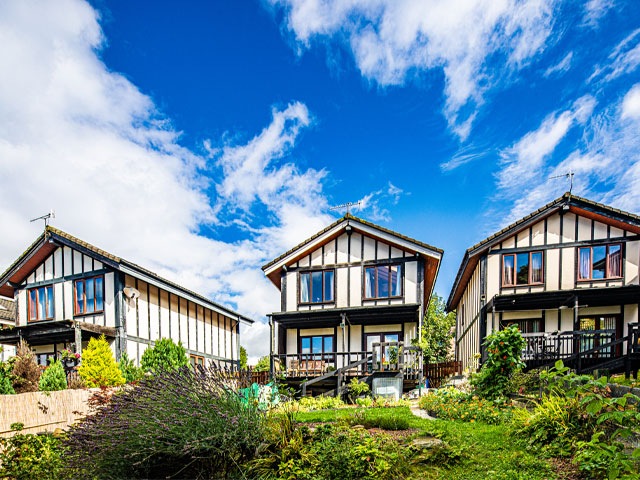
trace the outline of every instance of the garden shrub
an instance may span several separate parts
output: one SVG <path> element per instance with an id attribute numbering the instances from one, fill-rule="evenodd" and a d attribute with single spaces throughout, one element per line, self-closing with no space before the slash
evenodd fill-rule
<path id="1" fill-rule="evenodd" d="M 180 341 L 177 345 L 172 339 L 164 338 L 157 341 L 153 347 L 147 348 L 140 359 L 141 367 L 144 372 L 148 372 L 156 374 L 166 370 L 176 370 L 182 367 L 190 364 L 185 350 Z"/>
<path id="2" fill-rule="evenodd" d="M 16 393 L 34 392 L 38 390 L 38 386 L 41 370 L 35 359 L 35 355 L 25 341 L 21 340 L 18 345 L 16 355 L 13 360 L 13 386 Z"/>
<path id="3" fill-rule="evenodd" d="M 483 398 L 496 399 L 506 396 L 509 392 L 509 381 L 511 376 L 525 365 L 521 358 L 522 351 L 526 344 L 516 324 L 491 334 L 487 337 L 484 343 L 487 353 L 487 359 L 483 364 L 479 373 L 472 377 L 471 382 L 477 394 Z"/>
<path id="4" fill-rule="evenodd" d="M 640 398 L 630 393 L 620 397 L 612 397 L 606 376 L 595 380 L 591 377 L 575 375 L 561 361 L 557 361 L 553 369 L 541 373 L 541 380 L 547 384 L 547 391 L 531 413 L 523 409 L 514 416 L 514 429 L 517 435 L 524 439 L 533 447 L 551 455 L 570 456 L 576 453 L 576 461 L 589 478 L 613 478 L 626 471 L 628 464 L 632 464 L 632 457 L 623 451 L 617 443 L 617 439 L 640 432 L 640 412 L 636 406 Z M 640 456 L 637 448 L 634 456 Z M 608 460 L 609 466 L 603 469 Z"/>
<path id="5" fill-rule="evenodd" d="M 195 371 L 188 366 L 178 370 L 162 371 L 153 377 L 146 377 L 136 385 L 131 385 L 112 396 L 110 401 L 98 406 L 95 414 L 87 417 L 71 428 L 67 442 L 68 451 L 66 458 L 73 477 L 80 478 L 96 476 L 103 479 L 140 478 L 227 478 L 237 474 L 238 466 L 253 457 L 264 436 L 264 415 L 253 402 L 244 403 L 238 395 L 227 388 L 225 379 L 212 368 Z"/>
<path id="6" fill-rule="evenodd" d="M 354 403 L 357 398 L 363 395 L 366 395 L 370 393 L 370 388 L 368 384 L 364 381 L 360 381 L 356 378 L 352 378 L 350 382 L 347 387 L 347 391 L 348 397 L 351 403 Z"/>
<path id="7" fill-rule="evenodd" d="M 12 365 L 8 362 L 0 362 L 0 395 L 16 394 L 16 393 L 13 387 L 12 382 Z"/>
<path id="8" fill-rule="evenodd" d="M 298 402 L 298 406 L 301 411 L 309 411 L 330 409 L 343 408 L 347 406 L 341 399 L 337 397 L 321 396 L 315 397 L 302 397 Z"/>
<path id="9" fill-rule="evenodd" d="M 60 361 L 54 360 L 46 370 L 42 374 L 39 381 L 39 389 L 42 391 L 55 391 L 67 389 L 67 383 L 65 371 Z"/>
<path id="10" fill-rule="evenodd" d="M 388 436 L 382 434 L 374 435 L 361 428 L 355 428 L 342 425 L 320 425 L 311 433 L 307 427 L 302 427 L 291 430 L 287 438 L 280 434 L 274 443 L 272 436 L 268 438 L 269 446 L 262 449 L 260 457 L 249 463 L 249 478 L 286 478 L 304 480 L 392 479 L 405 478 L 410 469 L 409 452 Z"/>
<path id="11" fill-rule="evenodd" d="M 523 395 L 538 395 L 540 392 L 541 383 L 539 370 L 531 370 L 527 372 L 516 371 L 512 374 L 509 380 L 507 389 L 509 393 Z"/>
<path id="12" fill-rule="evenodd" d="M 129 359 L 128 355 L 125 351 L 121 357 L 120 361 L 118 362 L 118 366 L 127 384 L 128 383 L 136 382 L 143 378 L 144 374 L 144 370 L 138 367 L 134 364 L 133 360 Z"/>
<path id="13" fill-rule="evenodd" d="M 126 382 L 117 365 L 110 346 L 103 334 L 98 338 L 91 338 L 87 347 L 83 353 L 83 358 L 78 370 L 79 375 L 83 380 L 87 387 L 105 387 L 122 385 Z"/>
<path id="14" fill-rule="evenodd" d="M 17 480 L 30 480 L 34 479 L 55 480 L 62 478 L 62 455 L 63 449 L 59 438 L 49 433 L 45 434 L 17 434 L 12 437 L 0 438 L 0 478 L 7 478 Z"/>
<path id="15" fill-rule="evenodd" d="M 470 394 L 462 392 L 453 387 L 444 387 L 430 392 L 419 399 L 419 407 L 437 418 L 447 420 L 459 420 L 469 422 L 480 422 L 488 424 L 500 424 L 508 421 L 511 417 L 512 408 L 503 402 L 495 402 L 490 400 L 479 398 Z"/>

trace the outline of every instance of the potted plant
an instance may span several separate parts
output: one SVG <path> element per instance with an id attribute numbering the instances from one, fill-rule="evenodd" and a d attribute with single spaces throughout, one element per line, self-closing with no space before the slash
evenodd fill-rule
<path id="1" fill-rule="evenodd" d="M 66 369 L 70 369 L 75 367 L 81 359 L 81 355 L 79 353 L 73 352 L 69 349 L 64 349 L 61 353 L 61 360 Z"/>
<path id="2" fill-rule="evenodd" d="M 389 368 L 393 370 L 397 369 L 399 354 L 399 350 L 397 346 L 391 346 L 388 351 L 389 355 Z"/>

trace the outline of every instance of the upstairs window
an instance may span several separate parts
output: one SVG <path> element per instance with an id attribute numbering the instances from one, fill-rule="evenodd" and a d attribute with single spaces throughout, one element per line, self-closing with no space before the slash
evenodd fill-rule
<path id="1" fill-rule="evenodd" d="M 503 271 L 503 286 L 535 285 L 543 283 L 543 256 L 541 251 L 536 252 L 531 252 L 512 254 L 505 254 L 502 257 Z"/>
<path id="2" fill-rule="evenodd" d="M 75 314 L 79 315 L 97 313 L 103 312 L 104 308 L 104 277 L 101 276 L 75 281 Z"/>
<path id="3" fill-rule="evenodd" d="M 620 244 L 613 244 L 607 245 L 579 248 L 578 271 L 578 280 L 594 280 L 612 278 L 622 278 L 622 249 Z"/>
<path id="4" fill-rule="evenodd" d="M 29 321 L 35 321 L 53 319 L 54 315 L 54 305 L 53 286 L 49 285 L 31 289 L 28 292 L 28 299 L 29 311 L 28 315 Z"/>
<path id="5" fill-rule="evenodd" d="M 317 271 L 300 273 L 300 303 L 328 303 L 334 301 L 334 270 L 326 270 L 322 271 Z"/>
<path id="6" fill-rule="evenodd" d="M 384 266 L 365 267 L 364 279 L 365 281 L 364 295 L 366 299 L 398 297 L 402 296 L 402 265 L 384 265 Z"/>

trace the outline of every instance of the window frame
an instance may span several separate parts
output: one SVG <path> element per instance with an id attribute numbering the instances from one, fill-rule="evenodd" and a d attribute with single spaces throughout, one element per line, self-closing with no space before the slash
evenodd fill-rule
<path id="1" fill-rule="evenodd" d="M 501 286 L 504 288 L 512 288 L 534 286 L 545 285 L 545 256 L 543 250 L 531 250 L 531 251 L 508 253 L 503 253 L 501 256 Z M 528 283 L 517 283 L 518 270 L 517 261 L 517 256 L 524 254 L 528 254 L 528 261 L 529 265 L 528 274 Z M 540 254 L 541 260 L 541 282 L 532 282 L 532 278 L 533 268 L 531 268 L 532 263 L 532 256 L 535 254 Z M 514 283 L 506 283 L 505 268 L 505 257 L 513 257 L 513 277 Z"/>
<path id="2" fill-rule="evenodd" d="M 336 273 L 334 268 L 327 269 L 318 269 L 299 272 L 298 279 L 298 305 L 316 305 L 331 304 L 335 303 L 336 291 Z M 313 283 L 312 279 L 313 273 L 322 273 L 322 300 L 317 302 L 313 300 Z M 333 276 L 332 283 L 332 299 L 327 301 L 325 298 L 326 293 L 325 290 L 326 284 L 325 275 L 330 272 Z M 302 295 L 303 291 L 302 286 L 302 275 L 309 275 L 309 301 L 302 301 Z"/>
<path id="3" fill-rule="evenodd" d="M 306 360 L 322 360 L 326 362 L 331 362 L 335 361 L 335 353 L 337 353 L 336 334 L 331 334 L 301 335 L 299 335 L 298 350 L 301 359 Z M 318 353 L 313 353 L 313 338 L 321 338 L 322 352 Z M 325 350 L 325 338 L 331 338 L 331 340 L 333 351 L 329 352 Z M 309 348 L 310 352 L 303 352 L 302 342 L 306 339 L 310 339 L 310 346 Z"/>
<path id="4" fill-rule="evenodd" d="M 205 365 L 205 357 L 201 355 L 193 354 L 189 354 L 189 360 L 191 367 L 195 369 L 198 366 L 202 366 L 204 369 Z"/>
<path id="5" fill-rule="evenodd" d="M 530 334 L 545 333 L 546 331 L 545 318 L 541 317 L 536 318 L 532 317 L 530 318 L 515 319 L 499 320 L 499 330 L 502 330 L 513 324 L 519 327 L 518 328 L 522 334 Z M 534 331 L 536 323 L 538 326 L 538 331 Z M 524 325 L 525 326 L 524 330 L 520 327 Z"/>
<path id="6" fill-rule="evenodd" d="M 73 295 L 74 309 L 74 316 L 83 316 L 100 314 L 104 314 L 105 294 L 105 275 L 97 275 L 95 276 L 81 278 L 74 281 Z M 87 311 L 86 284 L 90 281 L 94 281 L 94 310 L 90 312 Z M 98 310 L 96 307 L 97 298 L 96 279 L 102 279 L 102 309 Z M 79 283 L 83 283 L 83 311 L 78 311 L 78 292 L 77 287 Z"/>
<path id="7" fill-rule="evenodd" d="M 362 289 L 362 296 L 363 300 L 377 300 L 396 299 L 400 299 L 404 297 L 404 272 L 403 263 L 390 263 L 388 264 L 363 266 Z M 386 268 L 390 271 L 386 278 L 390 278 L 390 272 L 392 267 L 398 267 L 400 271 L 400 293 L 397 295 L 392 295 L 391 283 L 389 280 L 389 296 L 380 296 L 378 290 L 378 270 L 382 268 Z M 374 296 L 367 296 L 366 281 L 367 271 L 370 269 L 375 269 L 375 279 L 373 287 L 374 289 Z"/>
<path id="8" fill-rule="evenodd" d="M 55 293 L 53 284 L 49 284 L 27 289 L 27 298 L 28 312 L 27 314 L 28 322 L 39 322 L 55 319 Z M 43 290 L 45 292 L 45 316 L 40 316 L 39 290 Z M 36 297 L 35 303 L 36 313 L 35 318 L 32 318 L 32 311 L 31 293 L 35 291 Z M 52 315 L 50 316 L 46 315 L 49 310 L 50 303 L 52 308 Z M 51 292 L 50 295 L 46 292 Z"/>
<path id="9" fill-rule="evenodd" d="M 576 278 L 577 282 L 586 282 L 619 280 L 624 278 L 624 252 L 623 243 L 607 243 L 609 244 L 583 246 L 577 247 L 576 264 Z M 606 251 L 605 256 L 605 274 L 603 278 L 593 278 L 593 248 L 605 247 Z M 610 247 L 615 247 L 615 246 L 619 247 L 620 255 L 620 275 L 616 276 L 611 276 L 609 270 Z M 589 278 L 582 277 L 580 265 L 581 251 L 586 249 L 590 249 L 589 262 Z"/>

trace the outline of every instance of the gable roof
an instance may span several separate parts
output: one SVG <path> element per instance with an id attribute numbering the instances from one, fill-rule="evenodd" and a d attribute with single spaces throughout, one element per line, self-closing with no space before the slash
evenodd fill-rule
<path id="1" fill-rule="evenodd" d="M 341 235 L 349 227 L 355 232 L 378 239 L 403 250 L 415 254 L 422 255 L 425 259 L 425 279 L 426 283 L 425 294 L 426 299 L 430 298 L 431 292 L 434 286 L 443 252 L 443 250 L 381 226 L 372 223 L 347 213 L 346 215 L 266 264 L 262 268 L 266 275 L 276 287 L 281 288 L 281 277 L 280 273 L 283 267 L 297 261 L 321 246 Z"/>
<path id="2" fill-rule="evenodd" d="M 482 254 L 488 251 L 495 245 L 561 210 L 598 221 L 619 228 L 640 234 L 640 216 L 580 197 L 567 192 L 563 195 L 524 217 L 516 221 L 467 249 L 459 269 L 447 302 L 447 311 L 455 309 L 466 286 Z"/>
<path id="3" fill-rule="evenodd" d="M 67 246 L 100 261 L 113 269 L 135 277 L 215 311 L 248 324 L 252 324 L 254 321 L 197 293 L 168 280 L 141 266 L 105 251 L 52 226 L 46 226 L 44 231 L 0 277 L 0 296 L 13 297 L 15 288 L 41 263 L 56 249 L 61 246 Z"/>

